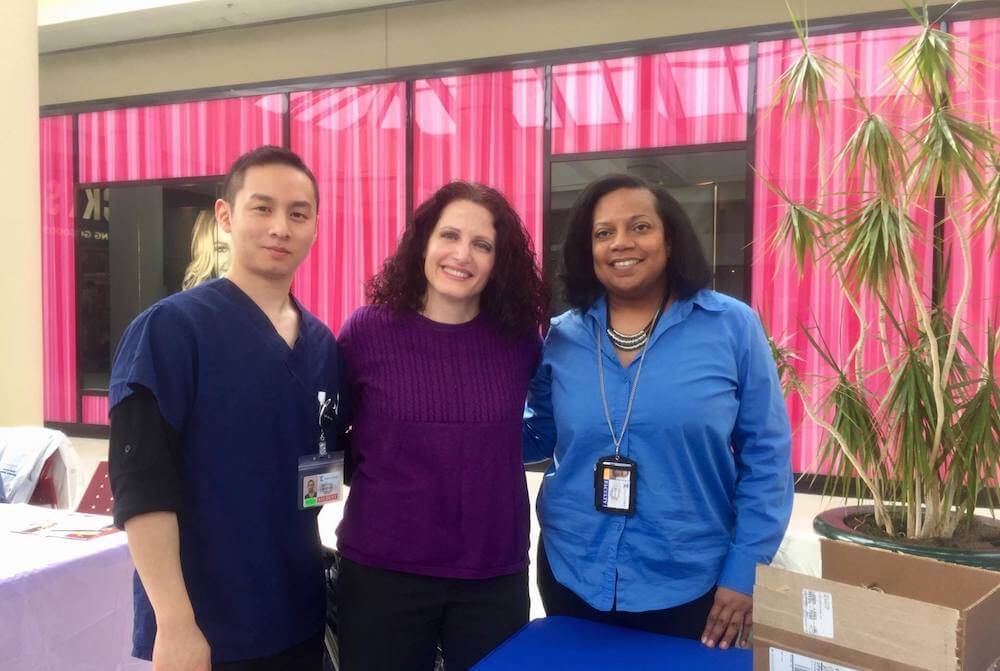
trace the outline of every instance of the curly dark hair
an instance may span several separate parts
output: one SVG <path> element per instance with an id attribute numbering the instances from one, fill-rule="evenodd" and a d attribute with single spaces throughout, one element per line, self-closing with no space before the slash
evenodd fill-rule
<path id="1" fill-rule="evenodd" d="M 425 255 L 429 239 L 444 209 L 454 201 L 465 200 L 482 206 L 491 213 L 496 234 L 496 255 L 492 272 L 480 298 L 480 310 L 492 317 L 504 333 L 521 334 L 537 330 L 547 318 L 548 292 L 537 267 L 532 242 L 519 216 L 503 195 L 491 187 L 467 181 L 453 181 L 443 186 L 417 208 L 402 237 L 394 255 L 386 259 L 381 270 L 367 282 L 366 291 L 369 303 L 385 305 L 396 311 L 421 311 L 428 285 L 424 269 Z"/>
<path id="2" fill-rule="evenodd" d="M 666 270 L 666 284 L 669 290 L 679 298 L 687 298 L 711 283 L 711 273 L 709 265 L 688 216 L 681 205 L 661 186 L 632 175 L 611 173 L 588 184 L 572 206 L 563 249 L 562 263 L 559 274 L 567 303 L 577 310 L 585 311 L 606 291 L 595 275 L 592 245 L 594 212 L 600 199 L 611 192 L 621 189 L 645 189 L 654 195 L 657 213 L 663 223 L 665 240 L 671 251 Z"/>

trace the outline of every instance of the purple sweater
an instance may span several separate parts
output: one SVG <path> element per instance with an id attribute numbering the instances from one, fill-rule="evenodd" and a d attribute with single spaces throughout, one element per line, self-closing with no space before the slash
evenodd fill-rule
<path id="1" fill-rule="evenodd" d="M 487 578 L 516 573 L 526 568 L 529 537 L 529 505 L 522 460 L 522 416 L 527 388 L 541 351 L 539 336 L 512 338 L 501 335 L 490 319 L 482 314 L 464 325 L 439 324 L 415 313 L 396 315 L 383 306 L 366 306 L 356 311 L 345 324 L 337 341 L 348 371 L 354 415 L 352 449 L 356 466 L 344 515 L 338 530 L 338 548 L 344 556 L 360 564 L 430 576 L 461 578 Z"/>

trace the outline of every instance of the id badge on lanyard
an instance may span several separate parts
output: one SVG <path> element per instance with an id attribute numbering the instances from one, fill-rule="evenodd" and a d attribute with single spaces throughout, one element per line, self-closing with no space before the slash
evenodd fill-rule
<path id="1" fill-rule="evenodd" d="M 605 513 L 632 516 L 635 512 L 635 508 L 637 477 L 637 465 L 635 461 L 621 456 L 612 455 L 599 458 L 594 468 L 595 500 L 595 506 L 597 510 Z"/>
<path id="2" fill-rule="evenodd" d="M 332 399 L 327 399 L 325 391 L 320 391 L 318 395 L 320 432 L 319 449 L 318 453 L 300 457 L 298 463 L 298 509 L 303 510 L 318 508 L 328 503 L 339 501 L 343 496 L 344 462 L 343 453 L 328 454 L 324 429 L 324 418 L 331 409 L 336 412 L 338 403 Z"/>
<path id="3" fill-rule="evenodd" d="M 636 510 L 637 484 L 637 462 L 621 455 L 621 446 L 628 430 L 637 389 L 649 341 L 643 345 L 637 370 L 630 390 L 626 412 L 620 434 L 615 431 L 605 390 L 603 364 L 603 355 L 601 349 L 601 330 L 599 325 L 596 329 L 596 346 L 600 391 L 604 413 L 615 450 L 614 454 L 598 458 L 594 468 L 594 501 L 596 510 L 610 514 L 633 516 Z M 663 306 L 654 315 L 651 325 L 655 325 Z"/>

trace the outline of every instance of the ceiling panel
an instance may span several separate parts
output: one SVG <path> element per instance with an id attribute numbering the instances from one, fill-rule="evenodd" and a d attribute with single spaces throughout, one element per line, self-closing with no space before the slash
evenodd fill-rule
<path id="1" fill-rule="evenodd" d="M 80 0 L 39 0 L 39 53 L 47 53 L 152 38 L 284 20 L 432 1 L 437 0 L 408 0 L 389 2 L 382 0 L 228 0 L 107 0 L 84 2 Z"/>

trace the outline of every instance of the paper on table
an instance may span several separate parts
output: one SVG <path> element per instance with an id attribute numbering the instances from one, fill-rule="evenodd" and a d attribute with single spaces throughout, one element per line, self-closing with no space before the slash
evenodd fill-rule
<path id="1" fill-rule="evenodd" d="M 109 522 L 106 516 L 91 515 L 82 513 L 71 513 L 55 518 L 33 523 L 26 527 L 10 529 L 14 533 L 82 540 L 87 540 L 113 533 L 118 530 Z"/>

